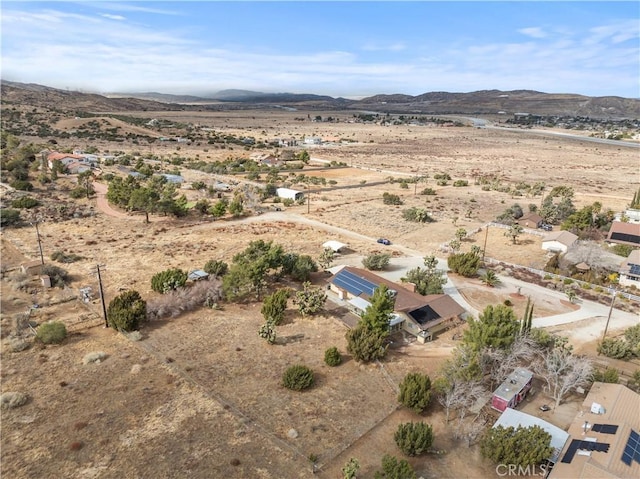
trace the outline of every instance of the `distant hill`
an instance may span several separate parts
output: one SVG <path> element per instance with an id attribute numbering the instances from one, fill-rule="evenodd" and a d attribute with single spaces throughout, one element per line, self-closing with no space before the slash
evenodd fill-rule
<path id="1" fill-rule="evenodd" d="M 114 93 L 107 96 L 56 89 L 40 85 L 1 81 L 1 96 L 3 103 L 13 103 L 71 111 L 115 111 L 216 110 L 272 108 L 282 105 L 298 109 L 319 110 L 377 111 L 383 113 L 437 115 L 449 114 L 466 115 L 495 115 L 499 112 L 509 115 L 516 113 L 527 113 L 544 116 L 578 116 L 595 118 L 640 119 L 640 100 L 613 96 L 591 97 L 574 94 L 559 94 L 525 90 L 504 91 L 496 90 L 485 90 L 465 93 L 431 92 L 415 96 L 402 94 L 381 94 L 357 100 L 351 100 L 323 95 L 291 93 L 271 93 L 243 90 L 226 90 L 200 96 L 190 95 L 176 95 L 154 92 L 130 94 L 126 93 Z"/>

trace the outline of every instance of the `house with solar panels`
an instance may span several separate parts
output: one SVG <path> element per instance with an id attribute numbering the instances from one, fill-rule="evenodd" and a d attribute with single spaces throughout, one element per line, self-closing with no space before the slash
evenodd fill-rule
<path id="1" fill-rule="evenodd" d="M 552 479 L 640 478 L 640 395 L 621 384 L 615 384 L 595 382 L 567 431 L 570 437 L 561 453 L 559 461 L 555 464 L 548 477 Z"/>
<path id="2" fill-rule="evenodd" d="M 418 341 L 423 343 L 432 340 L 436 334 L 447 329 L 461 319 L 465 311 L 458 303 L 446 294 L 436 294 L 423 296 L 413 291 L 413 284 L 396 284 L 367 270 L 346 266 L 338 270 L 329 281 L 329 291 L 333 292 L 338 298 L 346 302 L 348 306 L 355 314 L 360 315 L 370 306 L 369 300 L 380 285 L 386 285 L 395 300 L 394 314 L 390 324 L 390 332 L 403 331 L 416 337 Z"/>
<path id="3" fill-rule="evenodd" d="M 632 251 L 626 259 L 622 262 L 619 273 L 619 283 L 624 286 L 635 286 L 640 288 L 640 248 Z"/>

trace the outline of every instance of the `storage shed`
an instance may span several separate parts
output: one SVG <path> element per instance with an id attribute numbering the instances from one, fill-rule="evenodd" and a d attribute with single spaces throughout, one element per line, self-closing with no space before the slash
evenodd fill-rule
<path id="1" fill-rule="evenodd" d="M 286 199 L 291 199 L 295 201 L 302 199 L 304 197 L 304 193 L 300 191 L 287 188 L 276 188 L 276 195 L 281 198 Z"/>

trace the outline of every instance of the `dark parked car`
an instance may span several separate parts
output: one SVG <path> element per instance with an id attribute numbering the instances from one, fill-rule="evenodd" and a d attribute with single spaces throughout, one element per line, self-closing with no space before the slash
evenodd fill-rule
<path id="1" fill-rule="evenodd" d="M 379 238 L 376 242 L 385 245 L 389 245 L 391 244 L 390 240 L 389 240 L 385 238 Z"/>
<path id="2" fill-rule="evenodd" d="M 542 223 L 540 227 L 545 231 L 552 231 L 553 227 L 552 225 L 546 223 Z"/>
<path id="3" fill-rule="evenodd" d="M 551 408 L 547 405 L 545 404 L 541 406 L 540 405 L 539 409 L 544 412 L 549 411 Z"/>

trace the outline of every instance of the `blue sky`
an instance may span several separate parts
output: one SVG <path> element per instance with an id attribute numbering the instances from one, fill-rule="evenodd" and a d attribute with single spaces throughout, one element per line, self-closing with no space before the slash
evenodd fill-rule
<path id="1" fill-rule="evenodd" d="M 274 92 L 304 92 L 349 97 L 386 93 L 419 94 L 434 91 L 465 92 L 488 89 L 529 89 L 552 93 L 576 93 L 593 96 L 611 95 L 640 98 L 640 3 L 635 1 L 441 2 L 349 2 L 327 1 L 248 2 L 148 2 L 144 1 L 22 2 L 1 1 L 2 79 L 97 92 L 130 92 L 155 91 L 180 94 L 206 94 L 229 88 Z"/>

